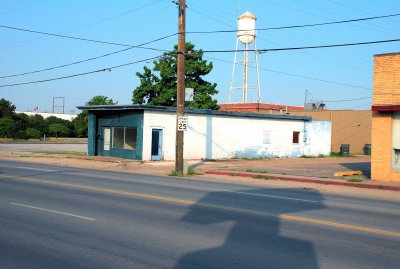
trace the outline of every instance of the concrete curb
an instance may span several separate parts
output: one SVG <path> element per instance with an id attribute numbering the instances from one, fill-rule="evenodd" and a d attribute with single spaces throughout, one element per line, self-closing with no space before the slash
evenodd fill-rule
<path id="1" fill-rule="evenodd" d="M 253 178 L 257 176 L 264 177 L 268 177 L 268 179 L 273 180 L 289 181 L 296 182 L 313 183 L 327 185 L 332 185 L 349 187 L 353 187 L 371 189 L 387 190 L 394 191 L 400 191 L 400 187 L 394 186 L 380 185 L 376 185 L 363 183 L 341 182 L 329 180 L 324 180 L 305 178 L 301 178 L 286 176 L 272 176 L 265 174 L 256 174 L 239 172 L 219 171 L 213 171 L 205 171 L 206 174 L 220 175 L 229 176 L 233 176 L 248 177 Z"/>

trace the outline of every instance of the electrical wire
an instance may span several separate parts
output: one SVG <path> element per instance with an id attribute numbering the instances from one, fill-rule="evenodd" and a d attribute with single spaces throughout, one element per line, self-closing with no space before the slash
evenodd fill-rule
<path id="1" fill-rule="evenodd" d="M 274 73 L 290 76 L 296 77 L 304 79 L 316 81 L 331 84 L 361 89 L 372 90 L 371 88 L 355 85 L 344 83 L 337 82 L 326 80 L 316 78 L 312 77 L 306 76 L 290 73 L 265 68 L 259 67 L 260 70 L 262 70 Z M 203 58 L 211 59 L 223 62 L 229 63 L 233 63 L 233 61 L 229 61 L 212 57 L 205 57 Z M 255 66 L 249 65 L 248 67 L 252 68 L 256 68 Z M 237 64 L 244 65 L 240 63 L 239 63 Z"/>
<path id="2" fill-rule="evenodd" d="M 267 49 L 257 50 L 257 52 L 278 51 L 298 50 L 305 49 L 329 48 L 334 47 L 352 46 L 359 45 L 372 44 L 388 42 L 396 42 L 400 41 L 400 39 L 396 39 L 392 40 L 374 41 L 365 42 L 353 43 L 341 44 L 329 45 L 315 46 L 301 47 L 285 48 Z M 35 83 L 51 81 L 53 80 L 78 76 L 78 75 L 72 75 L 74 76 L 70 76 L 52 79 L 44 80 L 33 82 L 22 83 L 10 84 L 0 85 L 0 87 L 13 86 L 15 86 Z M 206 51 L 206 50 L 200 52 L 205 53 L 227 52 L 246 51 L 244 50 L 224 50 Z M 105 70 L 103 69 L 95 71 L 94 71 L 78 74 L 80 75 L 79 76 L 98 72 L 103 71 Z M 350 86 L 350 85 L 339 83 L 334 83 L 341 85 Z M 127 50 L 132 48 L 128 48 L 124 50 Z M 250 51 L 256 51 L 254 50 L 247 50 Z"/>
<path id="3" fill-rule="evenodd" d="M 137 47 L 139 46 L 134 46 L 127 44 L 113 42 L 97 40 L 84 38 L 77 37 L 64 35 L 46 32 L 39 31 L 27 29 L 19 28 L 10 26 L 0 25 L 0 28 L 4 28 L 7 29 L 20 31 L 38 34 L 59 37 L 69 39 L 83 41 L 97 43 L 111 45 L 127 47 Z"/>
<path id="4" fill-rule="evenodd" d="M 325 103 L 332 102 L 330 103 L 337 102 L 347 102 L 356 101 L 368 99 L 370 99 L 373 97 L 364 97 L 360 98 L 350 99 L 338 100 L 334 100 L 322 101 Z"/>
<path id="5" fill-rule="evenodd" d="M 400 16 L 400 12 L 395 14 L 386 15 L 370 17 L 354 19 L 345 20 L 320 23 L 308 24 L 299 25 L 281 26 L 277 27 L 259 28 L 253 29 L 256 31 L 280 30 L 285 29 L 301 28 L 308 27 L 312 27 L 328 25 L 339 24 L 358 22 L 363 21 L 379 19 L 393 17 Z M 249 31 L 247 30 L 217 30 L 213 31 L 190 31 L 185 33 L 188 34 L 206 34 L 223 33 L 227 33 L 243 31 Z"/>
<path id="6" fill-rule="evenodd" d="M 126 66 L 148 61 L 160 58 L 162 56 L 155 56 L 157 57 L 153 57 L 128 63 L 123 64 L 105 68 L 95 70 L 82 73 L 75 74 L 61 77 L 59 77 L 48 79 L 34 81 L 19 83 L 10 84 L 6 84 L 0 85 L 0 88 L 4 87 L 8 87 L 33 84 L 40 83 L 41 83 L 58 80 L 66 79 L 81 76 L 97 73 L 102 72 L 110 71 L 113 69 L 121 68 Z"/>
<path id="7" fill-rule="evenodd" d="M 129 48 L 127 48 L 109 53 L 94 57 L 74 62 L 57 66 L 47 68 L 33 71 L 10 75 L 0 76 L 0 80 L 1 79 L 20 76 L 38 73 L 47 71 L 66 67 L 90 61 L 92 61 L 97 59 L 102 58 L 116 54 L 130 50 L 134 48 L 143 48 L 142 46 L 162 40 L 177 35 L 175 34 L 169 34 L 171 35 L 164 36 L 144 43 L 134 46 L 131 45 Z M 164 50 L 156 49 L 158 51 L 163 51 L 168 52 L 168 50 Z"/>
<path id="8" fill-rule="evenodd" d="M 400 39 L 392 39 L 388 40 L 370 41 L 365 42 L 349 43 L 339 44 L 323 45 L 311 46 L 297 47 L 277 48 L 267 49 L 247 50 L 243 49 L 237 50 L 203 50 L 203 53 L 222 53 L 239 52 L 243 52 L 247 51 L 261 53 L 271 52 L 278 51 L 302 50 L 307 49 L 314 49 L 327 48 L 338 47 L 353 46 L 364 45 L 375 44 L 384 43 L 399 42 L 400 40 Z"/>

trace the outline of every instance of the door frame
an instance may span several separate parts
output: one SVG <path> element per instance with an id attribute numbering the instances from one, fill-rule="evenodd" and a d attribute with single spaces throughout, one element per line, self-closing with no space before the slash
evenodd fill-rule
<path id="1" fill-rule="evenodd" d="M 110 156 L 111 149 L 112 145 L 112 127 L 110 126 L 101 126 L 98 130 L 96 137 L 97 156 Z M 109 129 L 108 142 L 109 140 L 109 146 L 108 150 L 106 150 L 104 149 L 105 135 L 105 129 Z"/>
<path id="2" fill-rule="evenodd" d="M 155 127 L 153 128 L 152 126 L 151 130 L 151 134 L 150 149 L 150 159 L 153 160 L 162 160 L 163 158 L 163 142 L 164 130 L 163 128 Z M 152 153 L 153 149 L 153 131 L 158 131 L 159 135 L 158 148 L 158 153 L 157 155 L 153 155 Z"/>

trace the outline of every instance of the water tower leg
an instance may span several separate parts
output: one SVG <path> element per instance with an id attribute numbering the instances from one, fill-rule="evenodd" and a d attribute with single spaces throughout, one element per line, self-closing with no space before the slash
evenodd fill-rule
<path id="1" fill-rule="evenodd" d="M 244 68 L 243 85 L 243 103 L 247 103 L 247 84 L 248 66 L 248 45 L 246 42 L 245 46 L 244 55 Z"/>
<path id="2" fill-rule="evenodd" d="M 234 77 L 235 70 L 235 66 L 237 61 L 237 52 L 239 40 L 239 38 L 237 38 L 236 47 L 234 57 L 233 67 L 232 71 L 232 75 L 230 83 L 230 90 L 228 103 L 231 104 L 232 93 Z"/>

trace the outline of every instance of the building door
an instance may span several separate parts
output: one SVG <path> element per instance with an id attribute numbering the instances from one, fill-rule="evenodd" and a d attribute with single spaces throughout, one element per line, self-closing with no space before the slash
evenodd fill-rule
<path id="1" fill-rule="evenodd" d="M 97 136 L 97 155 L 106 156 L 110 156 L 110 151 L 111 143 L 110 145 L 111 135 L 111 128 L 109 127 L 102 127 L 104 128 L 100 128 L 99 131 L 96 136 Z"/>
<path id="2" fill-rule="evenodd" d="M 152 129 L 152 133 L 151 152 L 151 160 L 161 160 L 162 156 L 162 140 L 163 136 L 162 134 L 163 130 L 161 129 Z"/>

